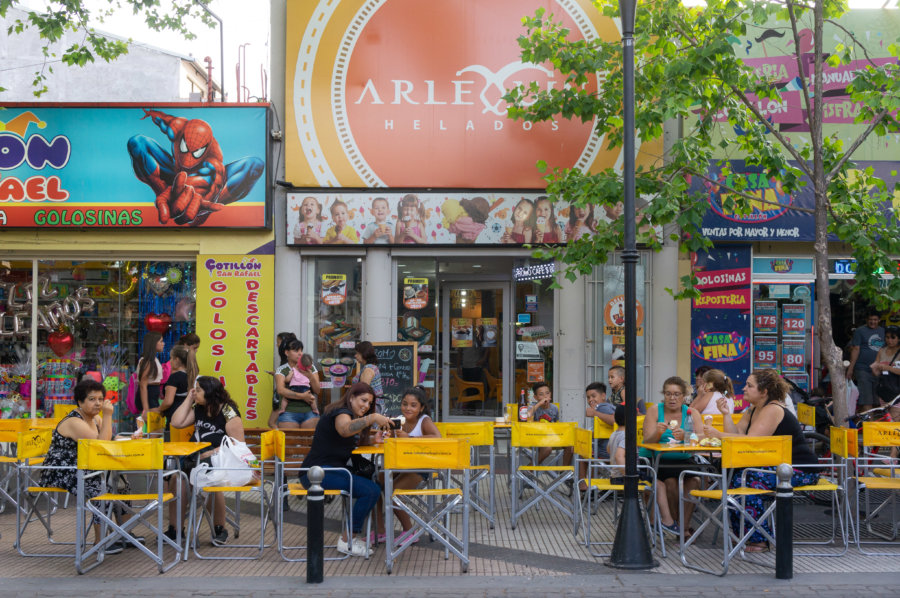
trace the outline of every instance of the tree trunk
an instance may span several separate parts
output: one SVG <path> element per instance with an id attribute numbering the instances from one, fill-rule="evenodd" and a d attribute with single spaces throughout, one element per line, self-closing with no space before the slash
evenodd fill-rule
<path id="1" fill-rule="evenodd" d="M 832 386 L 833 410 L 836 426 L 846 425 L 847 412 L 846 393 L 846 378 L 841 351 L 834 342 L 828 266 L 828 199 L 827 195 L 828 181 L 825 174 L 823 159 L 823 88 L 821 83 L 824 69 L 823 42 L 823 0 L 816 0 L 814 7 L 814 102 L 809 114 L 811 143 L 813 147 L 813 184 L 815 199 L 815 249 L 816 291 L 815 296 L 816 318 L 822 361 L 828 369 Z"/>

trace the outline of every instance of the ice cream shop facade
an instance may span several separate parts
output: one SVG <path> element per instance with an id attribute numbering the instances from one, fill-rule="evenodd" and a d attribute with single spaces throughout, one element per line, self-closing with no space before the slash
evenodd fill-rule
<path id="1" fill-rule="evenodd" d="M 276 202 L 278 294 L 275 314 L 281 328 L 296 330 L 326 376 L 343 376 L 359 339 L 395 344 L 378 351 L 413 350 L 415 378 L 431 392 L 439 418 L 499 416 L 504 403 L 517 401 L 520 391 L 538 381 L 549 381 L 566 417 L 580 417 L 584 385 L 593 380 L 605 380 L 609 367 L 622 361 L 623 270 L 615 256 L 591 275 L 550 289 L 557 265 L 536 259 L 527 245 L 556 244 L 591 232 L 593 221 L 619 218 L 617 211 L 585 210 L 546 201 L 537 162 L 596 171 L 618 164 L 620 156 L 604 149 L 590 122 L 562 120 L 535 124 L 507 119 L 503 93 L 518 81 L 536 81 L 543 86 L 561 85 L 562 75 L 546 65 L 522 64 L 515 38 L 523 32 L 521 18 L 543 6 L 565 19 L 576 37 L 619 36 L 613 21 L 599 17 L 587 1 L 505 0 L 494 2 L 424 3 L 410 0 L 354 1 L 341 3 L 289 1 L 273 4 L 273 28 L 285 27 L 285 141 L 284 200 Z M 651 302 L 663 287 L 653 270 L 659 256 L 642 255 L 639 271 L 639 392 L 648 393 L 653 346 Z M 675 322 L 675 306 L 661 300 L 659 315 Z M 660 147 L 644 148 L 639 159 L 662 154 Z M 661 359 L 674 361 L 674 346 Z"/>
<path id="2" fill-rule="evenodd" d="M 117 403 L 115 417 L 121 430 L 132 430 L 127 396 L 134 395 L 133 373 L 149 342 L 165 341 L 157 357 L 163 364 L 181 336 L 193 332 L 201 338 L 197 356 L 202 373 L 222 376 L 249 427 L 265 426 L 271 406 L 271 377 L 258 374 L 272 368 L 273 350 L 274 246 L 271 218 L 268 105 L 149 104 L 36 104 L 4 104 L 0 117 L 0 392 L 3 417 L 29 414 L 52 416 L 57 405 L 71 404 L 74 383 L 85 375 L 98 379 Z"/>

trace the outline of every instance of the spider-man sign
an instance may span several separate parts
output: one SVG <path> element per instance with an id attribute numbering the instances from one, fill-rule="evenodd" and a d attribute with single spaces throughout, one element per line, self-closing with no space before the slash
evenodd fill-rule
<path id="1" fill-rule="evenodd" d="M 170 220 L 179 225 L 199 226 L 204 223 L 211 213 L 220 211 L 226 205 L 244 198 L 263 173 L 265 163 L 257 157 L 244 157 L 225 165 L 222 152 L 209 124 L 205 120 L 177 117 L 160 111 L 144 109 L 144 119 L 150 117 L 172 144 L 171 152 L 153 139 L 142 135 L 135 135 L 129 139 L 127 146 L 137 178 L 151 187 L 156 197 L 155 202 L 160 223 L 167 224 Z"/>

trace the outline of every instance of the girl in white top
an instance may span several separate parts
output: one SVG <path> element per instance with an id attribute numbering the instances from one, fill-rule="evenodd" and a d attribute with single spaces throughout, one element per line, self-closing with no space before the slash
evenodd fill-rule
<path id="1" fill-rule="evenodd" d="M 396 438 L 440 438 L 441 434 L 431 419 L 430 414 L 429 402 L 424 388 L 419 385 L 406 390 L 401 401 L 401 413 L 405 419 L 400 428 L 391 430 L 390 435 Z M 400 489 L 416 489 L 425 477 L 422 473 L 404 473 L 395 476 L 393 485 L 395 490 Z M 394 510 L 396 515 L 401 524 L 402 532 L 394 538 L 399 545 L 405 543 L 412 527 L 412 522 L 407 514 L 398 510 Z M 384 521 L 377 521 L 378 533 L 378 542 L 384 542 Z M 383 513 L 385 509 L 376 509 L 377 514 Z"/>
<path id="2" fill-rule="evenodd" d="M 697 411 L 701 414 L 711 414 L 715 415 L 720 413 L 717 404 L 718 399 L 723 398 L 727 401 L 729 415 L 734 412 L 734 392 L 732 380 L 723 372 L 717 369 L 712 369 L 703 374 L 701 386 L 697 389 L 697 396 L 691 404 L 691 409 Z"/>

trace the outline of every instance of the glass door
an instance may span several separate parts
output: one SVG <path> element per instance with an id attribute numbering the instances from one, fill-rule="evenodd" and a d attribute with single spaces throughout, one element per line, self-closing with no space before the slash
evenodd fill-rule
<path id="1" fill-rule="evenodd" d="M 507 332 L 509 327 L 510 299 L 509 284 L 504 282 L 465 283 L 446 281 L 442 286 L 441 311 L 441 374 L 442 420 L 472 417 L 480 419 L 499 417 L 508 398 L 509 376 L 506 365 L 510 363 L 511 347 Z"/>

